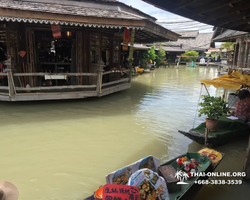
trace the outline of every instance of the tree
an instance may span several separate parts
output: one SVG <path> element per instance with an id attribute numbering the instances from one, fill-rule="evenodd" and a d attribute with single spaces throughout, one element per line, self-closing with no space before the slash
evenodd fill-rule
<path id="1" fill-rule="evenodd" d="M 226 42 L 222 44 L 220 48 L 221 49 L 226 49 L 228 51 L 234 50 L 234 47 L 235 43 L 233 42 Z"/>
<path id="2" fill-rule="evenodd" d="M 156 47 L 152 46 L 151 47 L 148 51 L 143 53 L 141 63 L 142 63 L 142 67 L 145 69 L 148 69 L 149 68 L 148 64 L 150 61 L 151 59 L 153 63 L 156 59 L 157 57 L 157 56 L 155 52 L 155 48 Z"/>
<path id="3" fill-rule="evenodd" d="M 160 46 L 158 52 L 156 61 L 158 66 L 163 65 L 165 60 L 166 60 L 166 54 L 165 50 L 161 47 L 163 46 Z"/>
<path id="4" fill-rule="evenodd" d="M 199 53 L 195 51 L 187 51 L 183 54 L 181 55 L 184 56 L 191 56 L 189 58 L 187 57 L 188 58 L 183 58 L 184 61 L 187 62 L 193 61 L 197 59 L 198 58 L 191 58 L 194 57 L 199 57 Z"/>
<path id="5" fill-rule="evenodd" d="M 153 60 L 151 61 L 154 62 L 156 60 L 157 56 L 155 52 L 155 47 L 153 46 L 151 46 L 150 50 L 147 51 L 149 60 Z"/>

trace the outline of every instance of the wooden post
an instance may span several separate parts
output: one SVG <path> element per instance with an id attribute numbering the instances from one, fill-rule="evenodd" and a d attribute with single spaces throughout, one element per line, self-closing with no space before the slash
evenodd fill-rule
<path id="1" fill-rule="evenodd" d="M 207 146 L 207 142 L 209 130 L 208 128 L 205 128 L 205 146 Z"/>
<path id="2" fill-rule="evenodd" d="M 12 71 L 14 68 L 14 64 L 11 56 L 6 62 L 5 60 L 5 64 L 7 67 L 6 72 L 7 70 L 7 76 L 9 91 L 9 96 L 11 97 L 15 95 L 16 94 L 13 78 Z"/>
<path id="3" fill-rule="evenodd" d="M 133 66 L 132 65 L 133 61 L 131 58 L 129 61 L 129 84 L 131 82 L 132 78 L 132 72 Z"/>
<path id="4" fill-rule="evenodd" d="M 97 80 L 97 85 L 96 90 L 99 94 L 102 93 L 102 83 L 103 75 L 104 69 L 103 71 L 104 63 L 101 59 L 99 62 L 99 66 Z"/>
<path id="5" fill-rule="evenodd" d="M 245 44 L 244 59 L 244 61 L 243 65 L 246 69 L 247 67 L 248 53 L 248 41 L 246 41 Z"/>
<path id="6" fill-rule="evenodd" d="M 246 180 L 250 180 L 250 137 L 249 135 L 249 140 L 247 150 L 245 162 L 244 167 L 244 172 L 246 173 L 246 177 L 243 178 Z"/>
<path id="7" fill-rule="evenodd" d="M 179 65 L 181 58 L 182 57 L 178 57 L 177 68 L 179 68 Z"/>

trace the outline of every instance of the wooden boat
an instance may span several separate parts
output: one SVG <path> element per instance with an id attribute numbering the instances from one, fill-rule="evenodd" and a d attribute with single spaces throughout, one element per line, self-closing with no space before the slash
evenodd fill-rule
<path id="1" fill-rule="evenodd" d="M 185 157 L 185 155 L 189 159 L 194 158 L 200 163 L 201 167 L 198 168 L 198 173 L 202 172 L 206 173 L 211 172 L 213 172 L 220 163 L 224 157 L 226 155 L 224 154 L 216 151 L 212 149 L 204 148 L 197 153 L 187 153 L 182 155 L 178 157 L 177 158 Z M 176 183 L 168 183 L 169 194 L 170 196 L 170 200 L 189 200 L 194 198 L 202 187 L 202 185 L 197 184 L 197 182 L 208 179 L 208 177 L 193 177 L 184 182 L 189 183 L 187 184 L 182 184 L 179 191 L 175 191 L 176 186 Z M 174 167 L 178 171 L 176 159 L 175 158 L 161 165 L 162 166 L 170 165 Z M 203 161 L 199 158 L 201 158 L 200 154 L 207 155 Z M 215 160 L 210 160 L 207 156 L 211 157 L 211 155 L 216 156 L 212 158 Z M 171 191 L 171 187 L 173 191 L 172 193 Z"/>
<path id="2" fill-rule="evenodd" d="M 185 157 L 185 155 L 188 159 L 194 158 L 199 162 L 200 166 L 198 170 L 198 172 L 205 172 L 203 173 L 213 172 L 217 167 L 223 159 L 225 156 L 225 154 L 219 152 L 212 149 L 204 148 L 203 147 L 200 151 L 193 153 L 187 153 L 179 156 L 171 160 L 166 162 L 159 167 L 159 169 L 163 166 L 171 166 L 176 170 L 174 171 L 178 171 L 177 162 L 176 160 L 179 158 Z M 170 200 L 189 200 L 194 198 L 202 187 L 204 185 L 202 184 L 198 184 L 194 183 L 196 182 L 208 179 L 208 177 L 201 176 L 199 177 L 194 177 L 190 178 L 186 181 L 184 181 L 188 184 L 179 185 L 179 191 L 172 191 L 175 186 L 176 182 L 169 183 L 164 176 L 160 171 L 158 171 L 159 175 L 163 176 L 166 180 L 169 193 Z M 93 193 L 93 195 L 89 197 L 84 199 L 85 200 L 95 200 L 94 195 Z M 171 176 L 175 176 L 175 174 L 168 174 Z M 201 154 L 205 155 L 206 156 L 201 156 Z"/>
<path id="3" fill-rule="evenodd" d="M 209 132 L 208 135 L 207 140 L 207 144 L 214 147 L 219 146 L 225 144 L 232 139 L 239 137 L 241 137 L 249 134 L 249 130 L 250 130 L 249 126 L 244 121 L 239 119 L 235 120 L 230 120 L 232 119 L 226 118 L 229 116 L 224 116 L 219 119 L 218 124 L 218 131 L 216 132 Z M 198 143 L 204 145 L 205 143 L 205 133 L 206 123 L 204 122 L 195 128 L 188 131 L 186 131 L 178 130 L 178 132 Z"/>

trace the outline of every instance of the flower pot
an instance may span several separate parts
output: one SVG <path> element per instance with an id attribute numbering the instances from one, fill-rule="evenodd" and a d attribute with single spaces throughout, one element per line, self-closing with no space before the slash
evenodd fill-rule
<path id="1" fill-rule="evenodd" d="M 217 128 L 218 120 L 216 120 L 206 119 L 206 126 L 209 130 L 211 132 L 216 132 L 217 130 Z"/>

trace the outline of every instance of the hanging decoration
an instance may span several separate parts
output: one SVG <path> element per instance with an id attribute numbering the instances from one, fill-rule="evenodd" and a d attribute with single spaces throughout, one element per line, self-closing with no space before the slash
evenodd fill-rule
<path id="1" fill-rule="evenodd" d="M 60 25 L 56 24 L 51 24 L 52 33 L 54 38 L 57 39 L 62 37 L 61 32 L 61 30 Z"/>
<path id="2" fill-rule="evenodd" d="M 131 60 L 133 59 L 134 47 L 135 32 L 135 28 L 134 30 L 133 28 L 131 36 L 130 45 L 129 55 L 128 59 Z"/>
<path id="3" fill-rule="evenodd" d="M 124 28 L 123 37 L 123 50 L 126 50 L 124 51 L 128 50 L 128 45 L 130 41 L 130 30 L 126 28 Z"/>

